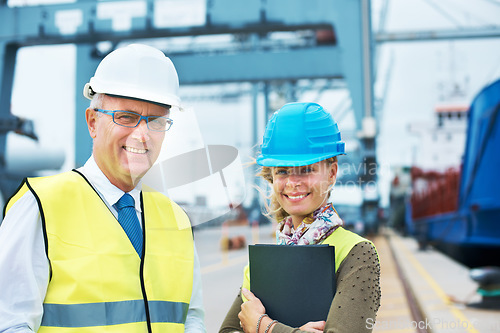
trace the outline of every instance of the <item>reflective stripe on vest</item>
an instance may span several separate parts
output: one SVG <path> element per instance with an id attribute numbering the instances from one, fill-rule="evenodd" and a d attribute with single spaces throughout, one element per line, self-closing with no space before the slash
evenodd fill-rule
<path id="1" fill-rule="evenodd" d="M 367 242 L 373 245 L 372 242 L 356 234 L 341 227 L 338 227 L 333 233 L 321 243 L 330 245 L 335 246 L 335 271 L 337 272 L 340 265 L 345 258 L 354 246 L 359 243 L 363 242 Z M 242 287 L 250 290 L 250 277 L 249 264 L 244 269 L 244 278 Z M 245 302 L 246 300 L 242 294 L 242 298 Z"/>
<path id="2" fill-rule="evenodd" d="M 192 234 L 189 221 L 184 211 L 162 194 L 142 189 L 141 200 L 145 252 L 142 261 L 115 217 L 94 190 L 81 175 L 75 172 L 68 172 L 56 176 L 28 179 L 19 193 L 26 192 L 26 187 L 32 192 L 38 202 L 46 240 L 46 249 L 51 270 L 51 277 L 44 302 L 44 314 L 39 332 L 67 332 L 68 327 L 78 327 L 78 332 L 146 332 L 150 326 L 154 332 L 183 332 L 192 291 L 194 257 Z M 7 211 L 13 205 L 12 201 L 7 204 Z M 19 199 L 17 194 L 12 200 Z"/>
<path id="3" fill-rule="evenodd" d="M 144 300 L 138 300 L 114 302 L 91 303 L 77 304 L 44 304 L 44 315 L 41 326 L 60 327 L 69 327 L 73 328 L 124 324 L 138 322 L 146 322 L 146 314 L 144 308 Z M 152 323 L 183 323 L 190 304 L 164 301 L 148 301 L 151 320 Z"/>

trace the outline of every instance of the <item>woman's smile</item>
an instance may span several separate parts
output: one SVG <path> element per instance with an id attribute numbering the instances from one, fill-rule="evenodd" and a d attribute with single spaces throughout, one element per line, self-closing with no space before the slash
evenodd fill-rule
<path id="1" fill-rule="evenodd" d="M 293 202 L 297 202 L 301 201 L 301 200 L 306 198 L 311 193 L 304 193 L 300 194 L 294 193 L 287 194 L 283 193 L 283 194 L 288 200 Z"/>

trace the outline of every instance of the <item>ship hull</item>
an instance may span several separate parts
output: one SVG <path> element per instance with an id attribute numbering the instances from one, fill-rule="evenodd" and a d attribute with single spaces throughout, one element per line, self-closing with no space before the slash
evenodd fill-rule
<path id="1" fill-rule="evenodd" d="M 456 212 L 438 215 L 430 217 L 413 220 L 407 214 L 407 227 L 411 234 L 413 234 L 419 243 L 421 250 L 431 246 L 437 249 L 457 261 L 471 268 L 494 265 L 500 267 L 500 209 L 493 209 L 473 212 Z M 406 209 L 411 210 L 410 205 Z"/>

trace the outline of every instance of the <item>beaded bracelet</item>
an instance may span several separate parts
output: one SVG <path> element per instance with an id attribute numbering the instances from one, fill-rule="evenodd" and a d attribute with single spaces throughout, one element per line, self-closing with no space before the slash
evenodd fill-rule
<path id="1" fill-rule="evenodd" d="M 268 316 L 267 314 L 263 314 L 259 317 L 256 328 L 256 333 L 259 333 L 259 330 L 261 322 L 263 318 L 263 317 Z"/>
<path id="2" fill-rule="evenodd" d="M 268 333 L 269 330 L 272 325 L 278 321 L 276 320 L 274 320 L 270 322 L 266 328 L 264 333 Z"/>

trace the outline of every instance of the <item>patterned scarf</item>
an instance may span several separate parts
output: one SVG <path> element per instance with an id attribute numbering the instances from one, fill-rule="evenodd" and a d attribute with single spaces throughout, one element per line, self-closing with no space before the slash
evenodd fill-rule
<path id="1" fill-rule="evenodd" d="M 276 232 L 277 245 L 300 245 L 319 244 L 336 230 L 338 227 L 343 225 L 343 222 L 338 215 L 332 204 L 330 203 L 325 206 L 321 207 L 305 218 L 303 220 L 296 230 L 294 230 L 291 216 L 284 218 L 278 225 Z"/>

